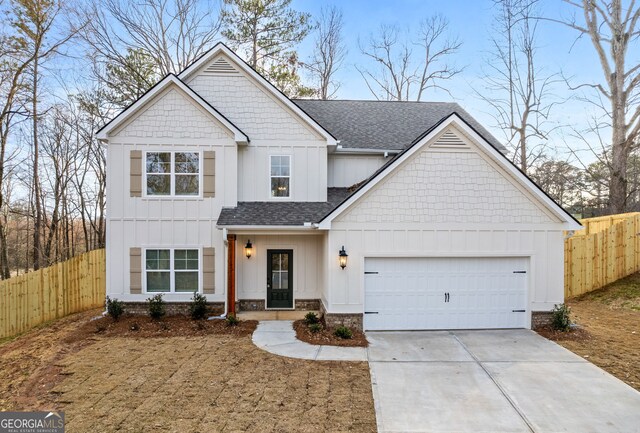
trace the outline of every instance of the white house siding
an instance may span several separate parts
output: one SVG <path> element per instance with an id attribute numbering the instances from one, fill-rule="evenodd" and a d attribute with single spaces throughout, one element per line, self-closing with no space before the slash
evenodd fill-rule
<path id="1" fill-rule="evenodd" d="M 322 246 L 326 235 L 324 232 L 314 232 L 314 234 L 302 235 L 289 235 L 285 234 L 275 235 L 237 235 L 237 254 L 236 258 L 237 290 L 237 299 L 242 300 L 266 300 L 267 258 L 267 249 L 293 249 L 293 290 L 294 300 L 309 299 L 321 299 L 323 280 Z M 253 248 L 252 258 L 247 259 L 245 255 L 244 246 L 250 238 Z"/>
<path id="2" fill-rule="evenodd" d="M 327 175 L 327 152 L 326 141 L 305 122 L 272 95 L 261 85 L 238 69 L 231 73 L 217 74 L 207 72 L 208 65 L 203 65 L 200 72 L 196 73 L 187 83 L 190 87 L 217 109 L 226 117 L 250 137 L 251 143 L 240 151 L 238 169 L 238 201 L 270 201 L 269 155 L 290 155 L 292 163 L 291 196 L 287 200 L 304 201 L 326 201 Z M 233 60 L 225 58 L 228 63 L 233 65 Z M 209 64 L 218 61 L 218 57 Z"/>
<path id="3" fill-rule="evenodd" d="M 362 181 L 369 177 L 384 164 L 389 160 L 381 155 L 342 155 L 333 153 L 328 155 L 328 187 L 349 187 Z"/>
<path id="4" fill-rule="evenodd" d="M 328 286 L 330 290 L 327 310 L 332 313 L 362 313 L 364 298 L 364 257 L 481 257 L 520 256 L 529 258 L 528 291 L 531 311 L 547 311 L 563 300 L 563 236 L 561 223 L 537 202 L 530 194 L 514 184 L 509 175 L 480 153 L 470 142 L 466 149 L 425 149 L 420 151 L 365 195 L 348 210 L 332 222 L 328 240 Z M 343 244 L 349 255 L 348 267 L 343 271 L 336 265 L 330 266 Z"/>
<path id="5" fill-rule="evenodd" d="M 183 129 L 180 125 L 191 125 L 192 118 L 202 113 L 190 101 L 173 97 L 182 95 L 176 91 L 171 91 L 164 97 L 155 99 L 147 110 L 132 121 L 117 135 L 110 138 L 107 147 L 107 165 L 110 171 L 107 180 L 107 295 L 126 301 L 144 301 L 149 295 L 145 294 L 135 295 L 129 294 L 129 247 L 168 247 L 215 248 L 215 295 L 206 295 L 210 301 L 223 302 L 225 290 L 223 277 L 225 268 L 222 231 L 216 229 L 215 224 L 222 206 L 235 206 L 237 202 L 237 145 L 217 123 L 209 117 L 200 118 L 197 125 Z M 178 198 L 130 197 L 129 172 L 131 150 L 152 151 L 215 151 L 216 163 L 216 193 L 214 198 Z M 167 301 L 187 301 L 191 294 L 172 294 L 164 296 Z M 186 130 L 193 131 L 191 136 L 184 135 Z"/>
<path id="6" fill-rule="evenodd" d="M 322 141 L 304 142 L 295 142 L 264 140 L 254 140 L 250 145 L 239 149 L 238 178 L 238 201 L 272 201 L 270 186 L 270 155 L 291 155 L 290 198 L 278 198 L 274 200 L 323 202 L 327 200 L 327 158 L 326 143 Z"/>

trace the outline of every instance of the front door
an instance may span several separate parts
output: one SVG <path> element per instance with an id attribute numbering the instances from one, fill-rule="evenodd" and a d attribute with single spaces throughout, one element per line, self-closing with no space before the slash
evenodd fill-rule
<path id="1" fill-rule="evenodd" d="M 267 258 L 268 262 L 267 269 L 267 308 L 293 308 L 293 280 L 292 276 L 293 264 L 293 250 L 267 250 Z"/>

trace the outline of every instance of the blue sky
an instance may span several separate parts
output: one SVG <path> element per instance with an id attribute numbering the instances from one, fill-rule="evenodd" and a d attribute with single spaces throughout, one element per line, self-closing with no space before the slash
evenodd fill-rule
<path id="1" fill-rule="evenodd" d="M 298 10 L 306 11 L 317 17 L 323 5 L 336 5 L 343 10 L 345 39 L 349 52 L 339 76 L 342 86 L 336 97 L 346 99 L 373 99 L 372 95 L 354 66 L 364 64 L 367 60 L 362 56 L 358 47 L 358 37 L 365 43 L 368 35 L 382 24 L 396 24 L 416 29 L 421 20 L 437 13 L 444 15 L 450 22 L 450 31 L 459 37 L 463 44 L 456 57 L 456 63 L 467 68 L 447 84 L 452 94 L 430 91 L 425 100 L 449 101 L 453 99 L 490 128 L 494 122 L 487 104 L 474 95 L 473 88 L 482 85 L 481 79 L 491 45 L 496 10 L 492 0 L 398 0 L 394 1 L 372 0 L 326 0 L 322 1 L 294 0 L 291 5 Z M 538 31 L 539 63 L 549 73 L 562 73 L 577 84 L 602 80 L 602 72 L 590 41 L 585 38 L 576 40 L 577 32 L 561 24 L 547 21 L 540 22 Z M 552 145 L 557 151 L 557 157 L 564 157 L 569 154 L 566 143 L 575 149 L 585 147 L 571 137 L 571 127 L 584 128 L 593 111 L 593 107 L 574 99 L 563 104 L 555 112 L 553 121 L 566 126 L 553 135 Z M 541 0 L 539 7 L 543 16 L 557 19 L 570 18 L 574 13 L 574 8 L 558 0 Z M 564 83 L 559 83 L 553 91 L 561 98 L 577 97 Z M 311 42 L 311 37 L 300 48 L 301 59 L 310 54 Z M 492 131 L 500 139 L 500 131 L 493 127 Z M 583 158 L 591 160 L 587 152 L 582 152 Z"/>

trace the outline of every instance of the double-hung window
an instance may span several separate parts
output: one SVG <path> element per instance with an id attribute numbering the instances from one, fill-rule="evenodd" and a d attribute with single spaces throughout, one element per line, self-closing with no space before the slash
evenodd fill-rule
<path id="1" fill-rule="evenodd" d="M 287 155 L 272 155 L 270 158 L 270 174 L 271 196 L 273 198 L 283 198 L 290 197 L 290 181 L 291 161 L 291 157 Z"/>
<path id="2" fill-rule="evenodd" d="M 146 249 L 145 254 L 146 292 L 176 292 L 178 293 L 199 291 L 199 278 L 200 270 L 199 249 Z"/>
<path id="3" fill-rule="evenodd" d="M 146 152 L 146 194 L 149 196 L 196 196 L 200 195 L 200 152 Z"/>

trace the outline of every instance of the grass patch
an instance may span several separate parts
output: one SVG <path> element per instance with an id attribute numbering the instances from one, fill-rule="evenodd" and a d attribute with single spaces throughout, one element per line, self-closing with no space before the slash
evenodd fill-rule
<path id="1" fill-rule="evenodd" d="M 612 308 L 617 308 L 635 311 L 640 311 L 640 274 L 634 274 L 610 284 L 598 290 L 586 294 L 576 298 L 576 301 L 595 301 L 609 306 Z"/>

